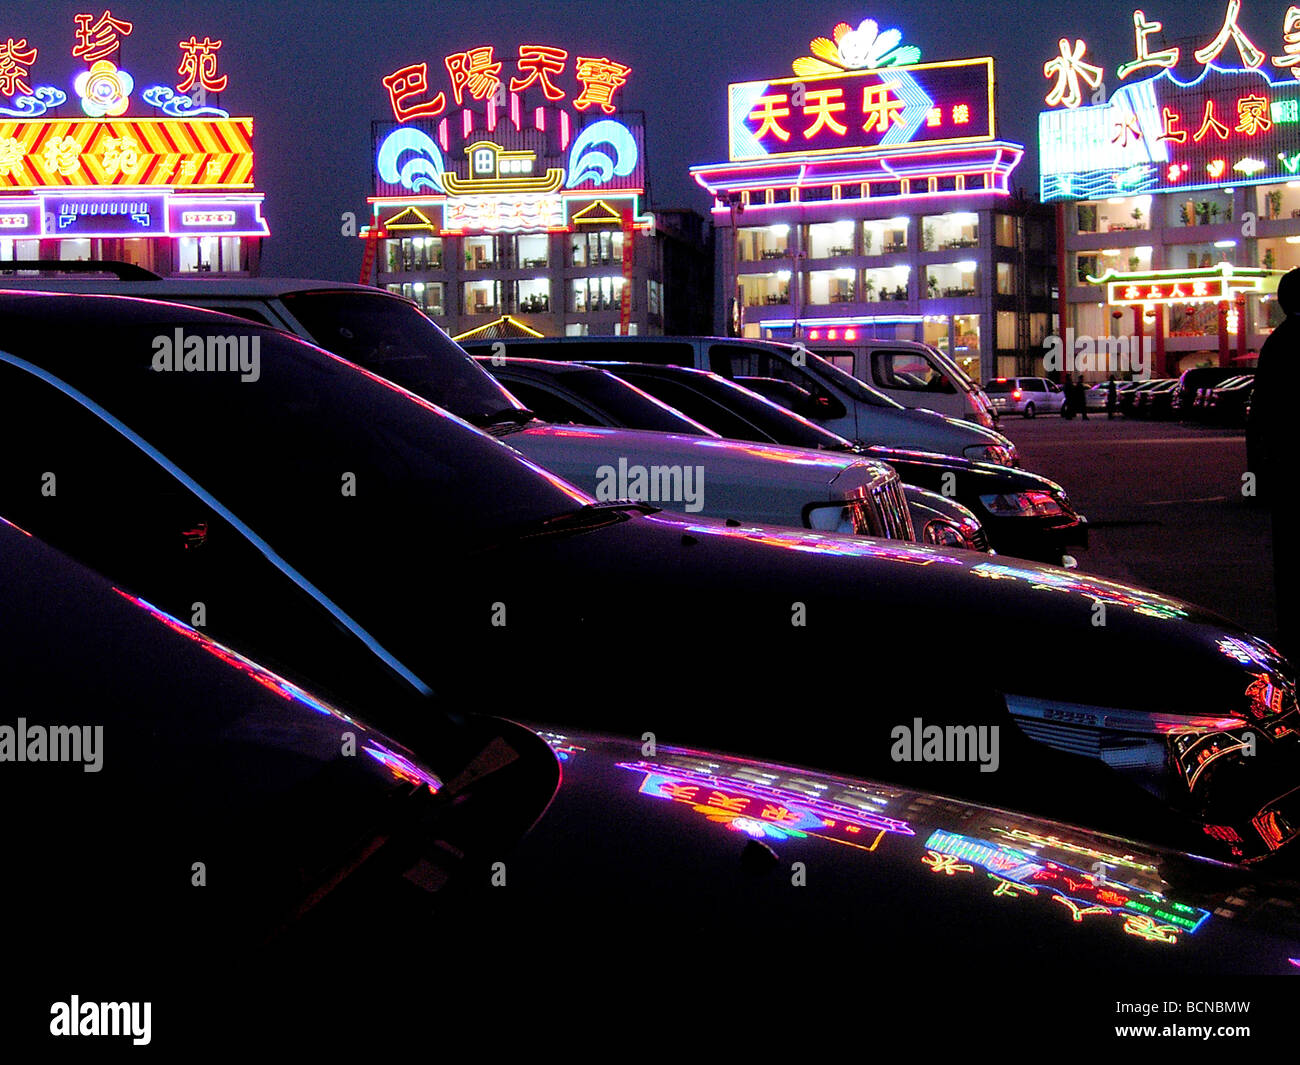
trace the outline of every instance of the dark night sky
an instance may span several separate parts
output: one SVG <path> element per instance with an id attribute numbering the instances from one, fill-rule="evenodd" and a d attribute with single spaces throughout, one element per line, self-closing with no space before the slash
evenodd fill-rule
<path id="1" fill-rule="evenodd" d="M 120 1 L 108 4 L 114 16 L 136 24 L 119 60 L 141 88 L 154 83 L 174 84 L 179 40 L 194 34 L 223 39 L 220 70 L 232 79 L 220 102 L 231 114 L 255 117 L 256 185 L 267 194 L 265 213 L 273 234 L 264 247 L 263 273 L 355 280 L 361 260 L 361 242 L 340 236 L 340 215 L 347 210 L 363 216 L 370 187 L 370 122 L 391 115 L 382 77 L 401 66 L 426 61 L 434 88 L 448 88 L 443 56 L 482 44 L 495 44 L 497 59 L 515 57 L 519 43 L 551 44 L 575 55 L 607 55 L 633 68 L 621 102 L 647 113 L 650 189 L 654 205 L 708 207 L 708 198 L 689 177 L 688 166 L 726 158 L 725 87 L 728 82 L 790 75 L 790 62 L 841 20 L 855 25 L 867 16 L 903 31 L 903 41 L 921 47 L 923 62 L 992 54 L 998 81 L 999 135 L 1031 149 L 1014 177 L 1027 191 L 1036 192 L 1035 120 L 1049 86 L 1041 65 L 1058 52 L 1058 37 L 1085 38 L 1090 61 L 1105 66 L 1108 88 L 1118 84 L 1113 67 L 1133 56 L 1132 2 L 958 0 L 929 4 L 891 2 L 866 5 L 844 0 L 653 0 L 635 3 L 587 0 L 470 0 L 329 2 L 217 0 Z M 76 12 L 103 12 L 105 0 L 9 0 L 0 11 L 0 40 L 25 37 L 40 50 L 29 80 L 71 91 L 71 79 L 84 65 L 71 57 Z M 1141 6 L 1149 19 L 1161 20 L 1170 41 L 1189 36 L 1193 48 L 1209 42 L 1222 24 L 1227 0 L 1149 0 Z M 1279 55 L 1285 2 L 1247 0 L 1241 24 L 1259 49 Z M 61 111 L 66 118 L 81 113 L 74 98 Z M 132 113 L 149 113 L 133 98 Z M 1238 58 L 1230 43 L 1224 59 Z"/>

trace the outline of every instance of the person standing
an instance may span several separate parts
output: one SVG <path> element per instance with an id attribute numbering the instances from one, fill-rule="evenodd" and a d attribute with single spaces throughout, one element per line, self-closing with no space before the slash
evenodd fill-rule
<path id="1" fill-rule="evenodd" d="M 1300 389 L 1300 267 L 1285 274 L 1278 283 L 1277 302 L 1286 316 L 1265 340 L 1258 357 L 1247 434 L 1249 473 L 1255 474 L 1257 495 L 1271 508 L 1274 585 L 1280 649 L 1291 657 L 1300 655 L 1300 567 L 1297 563 L 1294 525 L 1286 522 L 1297 491 L 1297 421 L 1293 412 Z"/>
<path id="2" fill-rule="evenodd" d="M 1082 420 L 1087 420 L 1088 416 L 1087 409 L 1086 388 L 1083 382 L 1082 375 L 1077 375 L 1073 387 L 1074 391 L 1073 400 L 1074 404 L 1080 415 Z"/>
<path id="3" fill-rule="evenodd" d="M 1117 407 L 1117 386 L 1114 374 L 1110 374 L 1108 379 L 1106 408 L 1108 416 L 1108 420 L 1114 418 Z"/>

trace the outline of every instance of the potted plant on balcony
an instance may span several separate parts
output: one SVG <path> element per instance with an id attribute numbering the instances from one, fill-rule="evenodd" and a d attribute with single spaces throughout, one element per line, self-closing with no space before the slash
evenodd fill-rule
<path id="1" fill-rule="evenodd" d="M 923 227 L 923 250 L 928 251 L 934 250 L 935 240 L 935 233 L 933 225 L 928 224 Z"/>
<path id="2" fill-rule="evenodd" d="M 1097 207 L 1093 204 L 1080 204 L 1078 208 L 1078 226 L 1079 232 L 1095 232 L 1097 227 Z"/>
<path id="3" fill-rule="evenodd" d="M 872 278 L 867 278 L 864 283 L 863 288 L 866 302 L 874 301 L 876 297 L 874 294 L 876 286 L 875 282 Z"/>
<path id="4" fill-rule="evenodd" d="M 1271 191 L 1267 194 L 1268 214 L 1268 219 L 1277 219 L 1281 217 L 1282 195 L 1280 190 Z"/>
<path id="5" fill-rule="evenodd" d="M 1143 211 L 1139 208 L 1134 208 L 1130 216 L 1137 224 L 1131 228 L 1138 229 L 1142 228 Z"/>
<path id="6" fill-rule="evenodd" d="M 938 287 L 939 283 L 936 275 L 930 274 L 927 280 L 928 292 L 929 298 L 935 298 L 938 294 Z"/>

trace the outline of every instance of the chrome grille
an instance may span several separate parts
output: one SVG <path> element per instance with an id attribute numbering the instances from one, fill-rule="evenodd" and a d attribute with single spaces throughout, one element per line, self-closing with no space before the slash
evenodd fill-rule
<path id="1" fill-rule="evenodd" d="M 981 524 L 978 529 L 966 537 L 968 549 L 987 553 L 989 549 L 989 542 L 986 530 Z"/>
<path id="2" fill-rule="evenodd" d="M 866 497 L 863 501 L 868 534 L 883 538 L 912 541 L 916 538 L 902 483 L 896 472 L 891 469 L 874 478 L 866 488 Z"/>

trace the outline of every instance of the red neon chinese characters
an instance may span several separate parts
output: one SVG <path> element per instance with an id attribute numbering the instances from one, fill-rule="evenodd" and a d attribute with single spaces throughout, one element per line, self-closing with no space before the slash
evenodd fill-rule
<path id="1" fill-rule="evenodd" d="M 1248 68 L 1256 68 L 1262 64 L 1265 56 L 1246 36 L 1237 24 L 1236 20 L 1240 10 L 1241 0 L 1229 0 L 1224 23 L 1217 36 L 1206 46 L 1193 52 L 1197 61 L 1204 65 L 1211 63 L 1223 50 L 1230 39 L 1236 41 L 1242 60 Z"/>
<path id="2" fill-rule="evenodd" d="M 30 73 L 28 67 L 35 62 L 38 53 L 35 47 L 28 48 L 26 37 L 17 41 L 9 37 L 6 42 L 0 45 L 0 95 L 11 96 L 21 93 L 30 95 L 32 88 L 21 79 Z"/>
<path id="3" fill-rule="evenodd" d="M 892 81 L 879 86 L 863 88 L 863 114 L 868 120 L 863 127 L 864 132 L 873 129 L 884 134 L 892 124 L 902 124 L 901 112 L 905 106 L 905 102 L 891 96 L 891 90 L 898 86 L 900 82 Z"/>
<path id="4" fill-rule="evenodd" d="M 178 90 L 183 93 L 188 91 L 197 81 L 203 90 L 214 92 L 221 92 L 226 88 L 229 78 L 225 75 L 217 76 L 217 51 L 222 47 L 222 41 L 213 41 L 207 36 L 199 43 L 193 34 L 189 40 L 179 42 L 179 46 L 184 54 L 177 72 L 184 80 L 178 84 Z"/>
<path id="5" fill-rule="evenodd" d="M 521 73 L 528 73 L 526 78 L 512 78 L 510 82 L 510 92 L 522 92 L 535 82 L 539 82 L 548 100 L 556 101 L 564 98 L 564 92 L 550 81 L 550 75 L 562 73 L 568 54 L 566 50 L 537 45 L 519 45 L 518 67 Z"/>
<path id="6" fill-rule="evenodd" d="M 828 128 L 840 135 L 847 133 L 847 126 L 836 120 L 832 114 L 843 112 L 847 106 L 842 99 L 843 88 L 808 90 L 805 95 L 806 102 L 804 110 L 805 116 L 812 114 L 816 121 L 802 134 L 806 139 L 810 139 L 823 128 Z"/>
<path id="7" fill-rule="evenodd" d="M 970 110 L 968 104 L 958 104 L 953 109 L 953 120 L 954 124 L 968 124 L 970 120 Z"/>
<path id="8" fill-rule="evenodd" d="M 1267 114 L 1269 101 L 1264 97 L 1249 95 L 1238 99 L 1237 104 L 1237 109 L 1239 121 L 1235 131 L 1249 135 L 1253 135 L 1259 132 L 1267 132 L 1273 125 Z"/>
<path id="9" fill-rule="evenodd" d="M 1135 115 L 1130 114 L 1122 120 L 1115 123 L 1116 131 L 1112 139 L 1112 143 L 1120 143 L 1120 147 L 1126 147 L 1131 140 L 1138 140 L 1142 139 Z"/>
<path id="10" fill-rule="evenodd" d="M 942 107 L 931 107 L 927 113 L 926 120 L 927 127 L 935 127 L 941 125 L 942 121 Z"/>
<path id="11" fill-rule="evenodd" d="M 1168 139 L 1180 144 L 1185 142 L 1188 135 L 1186 131 L 1174 128 L 1181 122 L 1181 115 L 1175 112 L 1168 107 L 1162 107 L 1162 117 L 1164 131 L 1156 140 Z"/>
<path id="12" fill-rule="evenodd" d="M 467 87 L 471 97 L 477 100 L 484 100 L 496 94 L 502 83 L 499 75 L 503 64 L 493 61 L 493 46 L 484 46 L 446 56 L 445 63 L 451 79 L 454 97 L 457 105 L 463 104 L 463 92 Z"/>
<path id="13" fill-rule="evenodd" d="M 129 36 L 134 24 L 113 17 L 107 8 L 97 20 L 91 14 L 78 14 L 73 17 L 76 24 L 76 44 L 72 51 L 73 57 L 92 62 L 102 59 L 116 52 L 120 46 L 120 37 Z"/>
<path id="14" fill-rule="evenodd" d="M 756 109 L 750 112 L 747 117 L 752 121 L 760 121 L 760 126 L 754 136 L 760 139 L 770 131 L 783 142 L 790 140 L 790 133 L 780 125 L 778 119 L 791 116 L 788 94 L 763 95 L 756 103 Z"/>
<path id="15" fill-rule="evenodd" d="M 1194 136 L 1194 140 L 1199 143 L 1204 138 L 1208 131 L 1213 130 L 1220 140 L 1226 139 L 1229 133 L 1228 127 L 1214 118 L 1214 101 L 1211 99 L 1206 101 L 1203 123 L 1200 128 Z"/>
<path id="16" fill-rule="evenodd" d="M 388 90 L 394 115 L 398 122 L 404 122 L 413 117 L 429 117 L 441 113 L 445 107 L 445 95 L 440 91 L 433 100 L 424 103 L 407 105 L 407 100 L 428 93 L 427 62 L 401 68 L 383 79 L 383 83 Z"/>
<path id="17" fill-rule="evenodd" d="M 625 84 L 632 68 L 611 61 L 606 57 L 581 57 L 577 59 L 576 77 L 583 86 L 581 93 L 574 99 L 574 107 L 580 111 L 594 105 L 600 107 L 605 114 L 613 114 L 616 109 L 612 102 L 612 94 Z"/>

